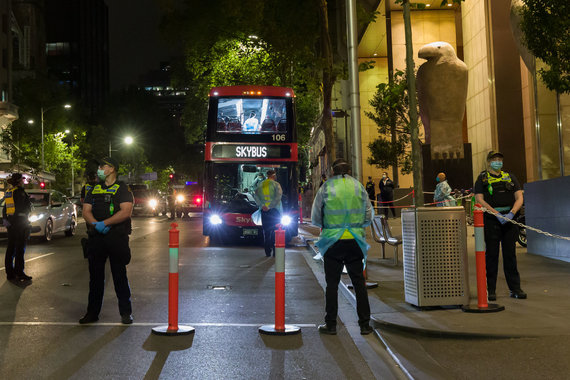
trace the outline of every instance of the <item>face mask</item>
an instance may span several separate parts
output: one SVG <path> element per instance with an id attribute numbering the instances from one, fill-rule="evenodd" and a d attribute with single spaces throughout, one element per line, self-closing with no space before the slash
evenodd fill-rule
<path id="1" fill-rule="evenodd" d="M 98 179 L 105 180 L 106 178 L 105 171 L 102 169 L 98 169 L 97 172 L 97 176 L 100 178 Z"/>
<path id="2" fill-rule="evenodd" d="M 438 177 L 436 177 L 436 182 L 440 183 L 438 182 L 440 182 L 440 178 Z"/>
<path id="3" fill-rule="evenodd" d="M 388 177 L 386 175 L 382 175 L 383 180 L 384 179 Z"/>
<path id="4" fill-rule="evenodd" d="M 501 161 L 492 161 L 490 164 L 491 168 L 497 171 L 501 170 L 502 166 L 503 166 L 503 162 Z"/>

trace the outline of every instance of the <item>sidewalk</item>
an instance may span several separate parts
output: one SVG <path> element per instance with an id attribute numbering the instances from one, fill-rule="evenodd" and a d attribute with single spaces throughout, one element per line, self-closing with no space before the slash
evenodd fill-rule
<path id="1" fill-rule="evenodd" d="M 383 330 L 387 329 L 431 336 L 495 338 L 504 338 L 570 335 L 570 325 L 567 320 L 570 313 L 570 263 L 559 261 L 527 253 L 526 249 L 517 245 L 518 270 L 521 276 L 521 287 L 529 295 L 527 300 L 518 300 L 510 297 L 502 269 L 502 257 L 499 264 L 499 275 L 497 283 L 497 301 L 492 302 L 506 307 L 504 311 L 489 313 L 467 313 L 454 306 L 419 308 L 405 302 L 404 289 L 402 247 L 398 248 L 399 255 L 398 266 L 393 266 L 393 247 L 386 244 L 386 259 L 382 259 L 381 245 L 373 240 L 367 228 L 367 239 L 371 247 L 368 253 L 368 281 L 378 282 L 379 287 L 368 290 L 372 315 L 376 328 Z M 469 269 L 471 305 L 477 305 L 477 297 L 473 227 L 467 226 L 467 244 Z M 310 248 L 315 250 L 311 240 L 318 238 L 319 228 L 307 223 L 300 225 L 300 232 Z M 400 218 L 389 220 L 393 235 L 401 235 Z M 346 284 L 350 284 L 350 279 L 345 274 L 342 279 L 345 289 L 344 294 L 354 298 L 353 292 L 346 290 Z"/>

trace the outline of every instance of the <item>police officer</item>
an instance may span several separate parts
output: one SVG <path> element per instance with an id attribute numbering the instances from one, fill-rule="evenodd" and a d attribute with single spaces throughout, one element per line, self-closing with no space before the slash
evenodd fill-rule
<path id="1" fill-rule="evenodd" d="M 5 204 L 3 210 L 3 215 L 4 223 L 7 227 L 8 235 L 8 240 L 5 258 L 5 267 L 8 281 L 28 281 L 33 278 L 24 273 L 24 256 L 26 245 L 26 241 L 29 236 L 30 228 L 28 219 L 31 208 L 31 204 L 28 196 L 23 187 L 23 176 L 19 173 L 13 173 L 8 182 L 12 187 L 7 190 L 5 194 Z"/>
<path id="2" fill-rule="evenodd" d="M 131 231 L 131 216 L 134 198 L 131 192 L 125 183 L 117 180 L 118 163 L 114 158 L 106 157 L 101 160 L 97 173 L 101 183 L 97 184 L 87 193 L 83 207 L 83 215 L 87 224 L 93 225 L 94 229 L 89 232 L 88 247 L 89 271 L 90 275 L 87 313 L 78 322 L 82 324 L 96 322 L 102 306 L 104 292 L 105 274 L 105 265 L 108 256 L 110 265 L 122 323 L 129 324 L 133 323 L 130 295 L 130 289 L 126 271 L 126 266 L 130 261 L 129 235 Z"/>
<path id="3" fill-rule="evenodd" d="M 85 178 L 86 178 L 86 182 L 84 186 L 82 187 L 80 195 L 80 200 L 83 205 L 86 194 L 99 182 L 99 180 L 96 172 L 90 171 L 88 173 L 87 171 Z"/>
<path id="4" fill-rule="evenodd" d="M 365 335 L 374 331 L 370 325 L 370 309 L 363 270 L 363 261 L 370 246 L 366 242 L 364 228 L 371 224 L 374 212 L 366 190 L 360 182 L 348 175 L 349 165 L 342 159 L 337 159 L 332 165 L 333 175 L 319 190 L 313 203 L 311 216 L 313 224 L 323 229 L 316 245 L 324 258 L 324 265 L 326 284 L 326 305 L 325 324 L 318 326 L 319 333 L 335 335 L 336 330 L 338 307 L 338 287 L 343 267 L 345 265 L 355 290 L 356 296 L 358 320 L 361 334 Z"/>
<path id="5" fill-rule="evenodd" d="M 496 287 L 499 253 L 499 245 L 502 245 L 504 271 L 511 297 L 524 300 L 528 295 L 520 288 L 520 277 L 517 268 L 515 245 L 519 228 L 506 219 L 512 220 L 523 205 L 523 194 L 518 181 L 513 174 L 502 171 L 503 161 L 503 154 L 497 151 L 490 151 L 487 157 L 488 169 L 480 173 L 474 187 L 476 201 L 495 215 L 484 213 L 484 229 L 486 249 L 486 267 L 488 300 L 492 301 L 496 300 Z"/>
<path id="6" fill-rule="evenodd" d="M 258 185 L 254 193 L 254 198 L 257 204 L 261 209 L 262 227 L 264 234 L 264 247 L 266 256 L 270 257 L 273 250 L 273 257 L 275 254 L 275 226 L 280 222 L 282 210 L 281 200 L 282 194 L 282 189 L 280 185 L 276 180 L 276 172 L 273 170 L 267 170 L 267 179 L 266 179 Z"/>
<path id="7" fill-rule="evenodd" d="M 366 190 L 371 201 L 375 201 L 375 185 L 373 181 L 371 176 L 368 176 L 368 181 L 366 184 Z"/>

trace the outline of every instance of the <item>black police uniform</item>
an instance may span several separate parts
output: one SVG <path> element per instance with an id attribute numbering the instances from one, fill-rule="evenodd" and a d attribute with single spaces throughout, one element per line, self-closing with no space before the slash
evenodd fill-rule
<path id="1" fill-rule="evenodd" d="M 504 272 L 509 289 L 513 292 L 521 292 L 519 273 L 517 269 L 516 252 L 516 241 L 519 227 L 509 222 L 501 224 L 495 215 L 484 213 L 484 230 L 486 249 L 486 265 L 487 287 L 489 294 L 495 294 L 498 269 L 499 251 L 499 245 L 502 245 Z M 515 202 L 515 192 L 521 190 L 519 182 L 514 175 L 503 171 L 498 175 L 494 175 L 487 171 L 483 171 L 479 175 L 474 187 L 475 194 L 483 194 L 485 202 L 504 215 L 509 213 Z"/>
<path id="2" fill-rule="evenodd" d="M 22 187 L 17 187 L 7 191 L 5 195 L 5 204 L 3 210 L 3 217 L 8 221 L 9 225 L 7 228 L 8 234 L 8 240 L 5 258 L 5 267 L 8 280 L 19 279 L 29 279 L 24 272 L 24 255 L 26 246 L 26 242 L 29 236 L 30 228 L 28 218 L 31 208 L 31 204 L 28 195 Z M 9 207 L 13 200 L 14 207 Z"/>
<path id="3" fill-rule="evenodd" d="M 371 178 L 366 184 L 366 190 L 371 201 L 375 201 L 376 200 L 375 191 L 375 185 Z"/>
<path id="4" fill-rule="evenodd" d="M 119 311 L 122 316 L 132 314 L 131 299 L 131 294 L 126 271 L 126 265 L 130 262 L 131 256 L 129 245 L 129 235 L 131 231 L 131 218 L 119 224 L 112 225 L 110 231 L 104 235 L 94 230 L 89 231 L 88 248 L 89 270 L 90 274 L 88 308 L 87 314 L 94 317 L 99 315 L 102 305 L 104 293 L 105 271 L 105 265 L 107 257 L 109 258 L 115 291 L 118 299 Z M 92 211 L 94 218 L 98 221 L 102 221 L 110 217 L 120 210 L 120 203 L 134 202 L 133 195 L 125 183 L 118 181 L 107 187 L 104 182 L 96 185 L 86 194 L 85 203 L 92 205 Z"/>
<path id="5" fill-rule="evenodd" d="M 95 184 L 87 183 L 83 186 L 81 190 L 80 197 L 82 204 L 84 203 L 86 195 L 94 186 L 97 182 L 92 182 Z M 88 239 L 86 238 L 81 238 L 81 243 L 83 251 L 84 258 L 88 258 L 88 249 L 87 245 L 88 243 Z M 87 225 L 87 231 L 88 231 L 93 229 L 93 225 Z"/>

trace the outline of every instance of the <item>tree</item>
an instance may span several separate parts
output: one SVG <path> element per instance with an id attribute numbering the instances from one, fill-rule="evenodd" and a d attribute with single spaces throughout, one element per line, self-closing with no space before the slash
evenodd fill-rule
<path id="1" fill-rule="evenodd" d="M 539 70 L 540 75 L 549 90 L 561 93 L 570 93 L 570 16 L 570 3 L 566 0 L 522 0 L 524 5 L 521 9 L 521 28 L 524 38 L 524 42 L 533 55 L 543 61 L 548 66 Z"/>
<path id="2" fill-rule="evenodd" d="M 375 122 L 378 127 L 379 136 L 367 146 L 372 154 L 367 160 L 368 164 L 375 165 L 380 168 L 386 168 L 390 166 L 401 167 L 403 173 L 408 173 L 412 171 L 412 164 L 411 155 L 408 149 L 410 141 L 411 129 L 411 125 L 409 115 L 409 102 L 408 85 L 405 74 L 401 71 L 396 71 L 392 80 L 388 83 L 380 83 L 377 87 L 377 91 L 369 103 L 373 108 L 375 112 L 365 112 L 366 116 Z M 391 135 L 395 133 L 395 138 Z M 391 125 L 395 126 L 394 130 Z"/>

